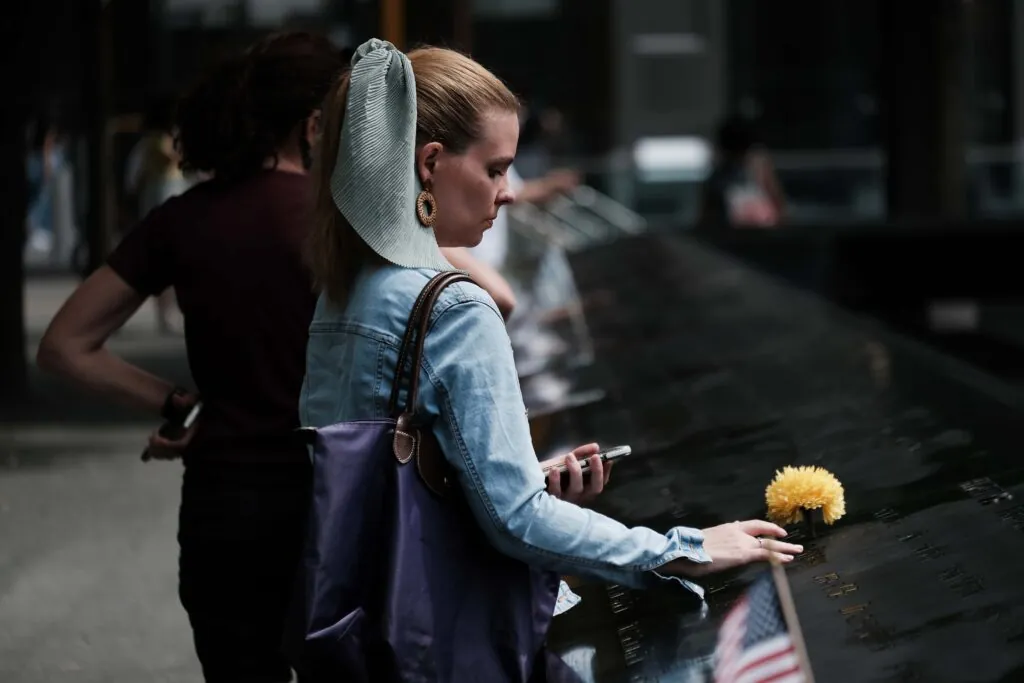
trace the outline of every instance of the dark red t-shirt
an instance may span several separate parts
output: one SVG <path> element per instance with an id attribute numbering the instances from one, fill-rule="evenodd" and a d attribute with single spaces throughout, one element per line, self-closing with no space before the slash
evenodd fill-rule
<path id="1" fill-rule="evenodd" d="M 277 171 L 268 171 L 232 185 L 209 180 L 155 209 L 127 235 L 109 259 L 108 265 L 142 296 L 156 295 L 173 285 L 185 320 L 185 340 L 191 373 L 204 402 L 203 413 L 187 459 L 297 460 L 306 458 L 305 449 L 290 436 L 298 424 L 298 402 L 305 369 L 305 349 L 316 298 L 301 253 L 309 225 L 311 193 L 307 176 Z"/>

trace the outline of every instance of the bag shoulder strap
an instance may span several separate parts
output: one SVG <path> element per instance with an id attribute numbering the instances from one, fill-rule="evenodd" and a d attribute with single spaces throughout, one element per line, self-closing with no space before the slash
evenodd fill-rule
<path id="1" fill-rule="evenodd" d="M 434 276 L 424 287 L 414 304 L 408 320 L 399 354 L 389 402 L 389 413 L 394 419 L 403 414 L 410 414 L 415 410 L 424 344 L 433 308 L 444 289 L 458 282 L 474 282 L 467 273 L 460 271 L 447 271 Z M 398 400 L 407 363 L 410 367 L 409 389 L 404 406 L 399 411 Z M 407 362 L 411 353 L 411 365 Z"/>

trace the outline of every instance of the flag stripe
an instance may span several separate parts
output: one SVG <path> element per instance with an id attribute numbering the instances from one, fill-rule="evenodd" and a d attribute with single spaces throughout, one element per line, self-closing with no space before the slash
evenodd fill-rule
<path id="1" fill-rule="evenodd" d="M 721 629 L 719 643 L 716 654 L 718 662 L 716 669 L 716 677 L 720 680 L 728 680 L 729 672 L 733 664 L 737 663 L 742 650 L 742 640 L 746 631 L 745 623 L 749 610 L 745 600 L 742 600 L 733 610 L 725 620 Z"/>
<path id="2" fill-rule="evenodd" d="M 760 681 L 760 676 L 787 669 L 792 662 L 796 661 L 795 653 L 791 647 L 785 645 L 782 649 L 767 656 L 763 656 L 753 659 L 746 656 L 742 656 L 723 671 L 723 676 L 730 681 L 745 681 L 753 675 L 753 680 Z"/>
<path id="3" fill-rule="evenodd" d="M 803 673 L 800 669 L 798 664 L 791 672 L 783 674 L 776 678 L 772 679 L 770 683 L 805 683 L 805 678 Z"/>
<path id="4" fill-rule="evenodd" d="M 779 651 L 784 649 L 791 648 L 791 643 L 788 634 L 783 634 L 762 642 L 746 650 L 743 654 L 743 659 L 745 663 L 755 663 L 764 658 L 771 657 Z"/>
<path id="5" fill-rule="evenodd" d="M 804 676 L 800 669 L 800 665 L 797 660 L 788 671 L 783 671 L 769 678 L 761 678 L 757 679 L 758 683 L 804 683 Z"/>
<path id="6" fill-rule="evenodd" d="M 740 683 L 755 683 L 774 680 L 781 676 L 787 675 L 793 671 L 798 669 L 799 663 L 795 653 L 791 649 L 781 653 L 779 657 L 773 658 L 755 666 L 744 667 L 735 679 Z"/>
<path id="7" fill-rule="evenodd" d="M 736 680 L 748 669 L 756 667 L 763 661 L 791 649 L 788 636 L 783 635 L 756 645 L 740 654 L 723 672 L 723 676 L 729 676 L 724 680 Z"/>
<path id="8" fill-rule="evenodd" d="M 737 620 L 737 624 L 729 625 L 727 624 L 721 635 L 720 645 L 723 650 L 731 650 L 735 648 L 742 649 L 740 647 L 745 631 L 743 620 L 746 616 L 748 610 L 744 609 L 737 614 L 741 619 Z"/>
<path id="9" fill-rule="evenodd" d="M 737 632 L 742 632 L 745 628 L 745 621 L 749 612 L 749 608 L 745 600 L 737 604 L 724 621 L 721 627 L 720 634 L 723 637 L 727 637 Z"/>
<path id="10" fill-rule="evenodd" d="M 788 630 L 778 590 L 770 570 L 754 581 L 743 596 L 730 611 L 720 626 L 716 650 L 715 683 L 806 683 L 804 667 Z"/>

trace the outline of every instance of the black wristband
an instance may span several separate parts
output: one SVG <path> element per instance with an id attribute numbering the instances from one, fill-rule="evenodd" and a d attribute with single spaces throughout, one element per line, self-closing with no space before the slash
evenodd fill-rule
<path id="1" fill-rule="evenodd" d="M 189 394 L 184 388 L 176 387 L 166 396 L 161 412 L 161 416 L 164 420 L 171 421 L 180 421 L 182 414 L 186 409 L 180 408 L 175 402 L 175 397 L 184 397 Z"/>

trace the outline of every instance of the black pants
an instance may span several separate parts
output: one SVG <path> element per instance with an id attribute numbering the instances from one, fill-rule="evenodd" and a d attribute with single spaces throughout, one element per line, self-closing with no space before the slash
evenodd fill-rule
<path id="1" fill-rule="evenodd" d="M 197 654 L 207 683 L 273 683 L 291 681 L 294 664 L 282 652 L 285 629 L 297 593 L 300 560 L 308 517 L 311 469 L 302 463 L 294 465 L 189 464 L 185 471 L 179 520 L 179 596 L 191 622 Z"/>

